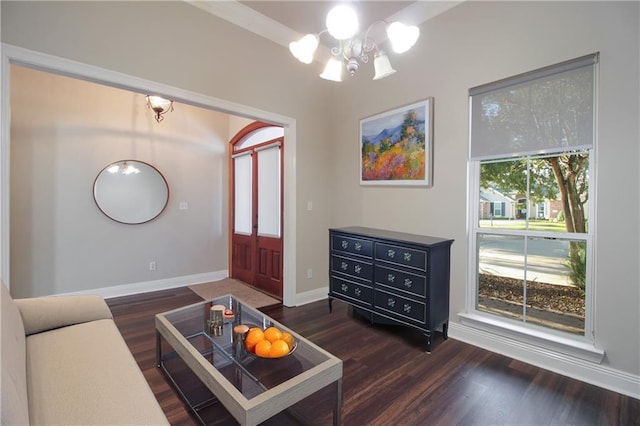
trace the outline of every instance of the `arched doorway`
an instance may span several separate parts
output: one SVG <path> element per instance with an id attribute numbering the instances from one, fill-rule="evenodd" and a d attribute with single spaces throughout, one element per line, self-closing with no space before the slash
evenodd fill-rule
<path id="1" fill-rule="evenodd" d="M 284 130 L 282 127 L 255 121 L 239 131 L 231 140 L 230 159 L 231 182 L 230 195 L 230 276 L 239 279 L 260 290 L 282 299 L 283 293 L 283 169 Z"/>

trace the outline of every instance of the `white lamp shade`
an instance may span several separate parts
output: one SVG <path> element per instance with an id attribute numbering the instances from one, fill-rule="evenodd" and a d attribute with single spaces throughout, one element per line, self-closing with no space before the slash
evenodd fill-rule
<path id="1" fill-rule="evenodd" d="M 313 34 L 308 34 L 304 36 L 304 37 L 297 41 L 291 42 L 289 45 L 289 49 L 293 56 L 301 62 L 306 64 L 310 64 L 313 60 L 313 56 L 318 46 L 319 41 L 317 36 Z"/>
<path id="2" fill-rule="evenodd" d="M 396 53 L 403 53 L 409 50 L 416 42 L 420 33 L 419 28 L 415 26 L 408 26 L 398 22 L 394 22 L 387 27 L 387 35 L 391 43 L 393 51 Z"/>
<path id="3" fill-rule="evenodd" d="M 333 81 L 339 82 L 343 81 L 341 76 L 342 72 L 342 62 L 336 59 L 331 58 L 327 63 L 323 72 L 320 76 L 321 78 Z"/>
<path id="4" fill-rule="evenodd" d="M 345 40 L 354 36 L 358 30 L 359 24 L 356 12 L 350 7 L 346 5 L 338 5 L 329 12 L 326 19 L 326 25 L 329 32 L 333 37 L 339 40 Z"/>
<path id="5" fill-rule="evenodd" d="M 163 97 L 153 95 L 149 95 L 147 98 L 149 106 L 155 111 L 161 110 L 161 112 L 165 112 L 171 107 L 172 101 L 167 99 L 161 98 Z"/>
<path id="6" fill-rule="evenodd" d="M 396 70 L 392 68 L 388 57 L 383 51 L 379 51 L 375 53 L 374 63 L 375 75 L 373 80 L 378 80 L 394 74 Z"/>

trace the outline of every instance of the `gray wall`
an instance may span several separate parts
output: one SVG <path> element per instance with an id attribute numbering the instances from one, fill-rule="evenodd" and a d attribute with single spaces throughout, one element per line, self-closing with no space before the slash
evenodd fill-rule
<path id="1" fill-rule="evenodd" d="M 177 105 L 162 123 L 157 123 L 146 106 L 144 95 L 14 65 L 11 69 L 11 228 L 10 266 L 13 297 L 32 297 L 222 271 L 227 270 L 227 216 L 229 115 L 182 104 Z M 119 224 L 102 214 L 93 199 L 93 183 L 98 173 L 110 162 L 133 158 L 157 167 L 167 181 L 170 190 L 168 206 L 159 217 L 147 223 L 136 225 Z M 179 210 L 179 202 L 188 202 L 188 210 Z M 156 261 L 157 270 L 150 272 L 149 261 Z"/>
<path id="2" fill-rule="evenodd" d="M 366 72 L 337 86 L 317 78 L 318 66 L 304 67 L 291 58 L 287 50 L 185 4 L 172 2 L 146 3 L 2 3 L 2 42 L 72 59 L 290 116 L 296 118 L 298 148 L 296 161 L 297 205 L 297 292 L 319 289 L 327 284 L 326 272 L 306 280 L 305 270 L 327 271 L 327 227 L 357 224 L 454 238 L 452 265 L 451 320 L 458 323 L 457 313 L 465 311 L 467 294 L 467 178 L 468 88 L 597 51 L 601 52 L 596 173 L 598 213 L 596 220 L 596 344 L 607 351 L 604 364 L 629 374 L 640 374 L 639 299 L 639 225 L 634 216 L 640 209 L 638 162 L 639 9 L 638 2 L 467 2 L 422 25 L 422 35 L 416 47 L 402 56 L 391 56 L 397 75 L 373 83 Z M 435 96 L 435 172 L 433 188 L 377 188 L 358 186 L 358 119 L 430 96 Z M 157 41 L 149 37 L 149 23 L 165 30 Z M 309 199 L 315 204 L 312 213 L 305 210 Z"/>
<path id="3" fill-rule="evenodd" d="M 596 346 L 606 350 L 605 364 L 636 374 L 640 373 L 639 286 L 640 228 L 635 217 L 640 205 L 638 186 L 640 179 L 637 165 L 639 157 L 639 7 L 639 2 L 468 2 L 422 25 L 420 38 L 415 48 L 400 57 L 391 58 L 400 71 L 392 77 L 376 82 L 374 91 L 366 79 L 360 78 L 343 85 L 344 94 L 333 118 L 333 171 L 336 184 L 333 199 L 332 225 L 357 224 L 452 238 L 451 321 L 459 321 L 457 314 L 466 310 L 468 264 L 467 217 L 468 89 L 483 84 L 595 52 L 600 52 L 597 146 L 597 159 L 592 166 L 597 184 L 595 316 Z M 422 99 L 434 96 L 434 187 L 429 189 L 362 187 L 358 185 L 358 119 Z"/>
<path id="4" fill-rule="evenodd" d="M 296 292 L 302 293 L 326 286 L 327 278 L 322 272 L 327 270 L 326 230 L 329 226 L 329 187 L 323 183 L 329 181 L 329 150 L 326 121 L 328 100 L 335 88 L 295 60 L 286 49 L 180 1 L 140 2 L 4 2 L 0 4 L 2 8 L 2 42 L 100 67 L 290 117 L 296 118 L 296 163 L 306 165 L 295 169 L 296 192 L 299 202 L 296 207 L 296 257 L 297 261 Z M 305 272 L 309 267 L 315 271 L 313 278 L 308 279 Z M 313 212 L 306 211 L 307 201 L 313 201 Z M 319 251 L 317 241 L 324 245 Z"/>

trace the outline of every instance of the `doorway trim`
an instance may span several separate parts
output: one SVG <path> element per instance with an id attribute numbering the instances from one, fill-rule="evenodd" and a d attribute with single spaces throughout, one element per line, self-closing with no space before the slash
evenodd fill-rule
<path id="1" fill-rule="evenodd" d="M 283 158 L 282 153 L 284 149 L 286 155 L 286 144 L 284 136 L 269 135 L 267 139 L 254 140 L 253 143 L 236 151 L 236 144 L 242 145 L 246 139 L 251 137 L 261 129 L 272 128 L 276 127 L 285 130 L 280 126 L 274 126 L 273 124 L 259 121 L 253 121 L 237 131 L 228 143 L 229 151 L 228 159 L 229 181 L 229 228 L 228 243 L 230 256 L 228 266 L 229 276 L 233 278 L 243 277 L 250 285 L 275 297 L 283 299 L 284 285 L 284 275 L 283 271 L 284 261 L 284 222 L 283 203 L 284 199 Z M 279 225 L 278 246 L 280 254 L 277 271 L 279 277 L 278 292 L 272 293 L 273 288 L 269 289 L 264 288 L 265 283 L 273 284 L 273 263 L 267 268 L 266 275 L 259 276 L 258 272 L 260 261 L 259 251 L 261 247 L 267 248 L 260 241 L 266 240 L 272 242 L 268 246 L 273 249 L 274 235 L 260 235 L 260 229 L 256 220 L 259 216 L 259 190 L 255 194 L 256 188 L 260 187 L 259 179 L 255 174 L 260 170 L 259 151 L 275 147 L 280 151 L 279 160 L 280 166 L 278 171 L 280 175 L 279 196 Z M 245 264 L 239 265 L 234 262 L 234 257 L 242 254 L 236 252 L 236 244 L 241 240 L 246 240 L 247 236 L 236 232 L 235 219 L 237 214 L 235 192 L 237 182 L 235 173 L 236 169 L 236 158 L 247 155 L 251 157 L 252 191 L 252 208 L 251 217 L 252 227 L 251 244 L 251 280 L 247 279 Z M 273 262 L 273 252 L 268 255 Z"/>
<path id="2" fill-rule="evenodd" d="M 10 65 L 14 64 L 143 94 L 153 93 L 186 104 L 274 124 L 283 127 L 287 146 L 283 160 L 284 172 L 284 198 L 283 215 L 284 221 L 283 302 L 284 306 L 296 306 L 296 258 L 295 254 L 296 240 L 296 169 L 296 120 L 290 117 L 171 86 L 132 76 L 119 72 L 3 43 L 1 47 L 2 52 L 0 68 L 0 242 L 0 277 L 10 289 L 10 102 Z"/>

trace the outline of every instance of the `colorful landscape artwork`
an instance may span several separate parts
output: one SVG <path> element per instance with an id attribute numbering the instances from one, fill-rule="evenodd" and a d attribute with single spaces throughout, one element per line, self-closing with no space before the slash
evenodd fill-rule
<path id="1" fill-rule="evenodd" d="M 360 183 L 364 185 L 408 185 L 431 186 L 432 128 L 432 97 L 424 101 L 392 110 L 364 119 L 360 121 L 361 171 Z"/>

